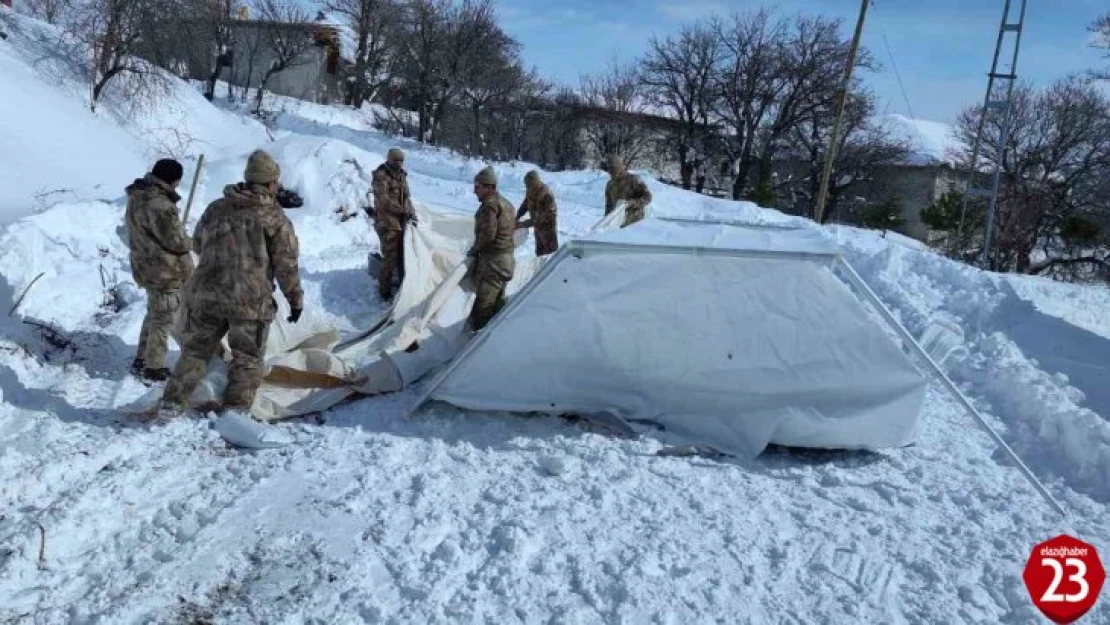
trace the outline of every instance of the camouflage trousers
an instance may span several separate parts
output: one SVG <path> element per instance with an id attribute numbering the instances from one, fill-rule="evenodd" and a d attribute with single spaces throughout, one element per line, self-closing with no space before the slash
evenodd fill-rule
<path id="1" fill-rule="evenodd" d="M 264 357 L 270 322 L 255 320 L 233 319 L 209 316 L 202 312 L 190 311 L 183 333 L 182 355 L 166 386 L 163 397 L 163 404 L 175 406 L 187 406 L 190 396 L 206 373 L 208 360 L 216 351 L 222 338 L 226 333 L 233 357 L 228 365 L 228 384 L 223 397 L 224 408 L 249 409 L 264 376 Z"/>
<path id="2" fill-rule="evenodd" d="M 558 233 L 556 227 L 553 226 L 549 227 L 535 227 L 534 234 L 536 250 L 535 252 L 537 257 L 553 253 L 558 250 Z"/>
<path id="3" fill-rule="evenodd" d="M 147 309 L 140 333 L 136 357 L 144 361 L 146 368 L 159 369 L 164 367 L 169 340 L 176 315 L 180 309 L 182 292 L 147 289 Z"/>
<path id="4" fill-rule="evenodd" d="M 645 217 L 645 208 L 643 205 L 635 204 L 628 204 L 625 209 L 625 216 L 621 228 L 631 225 L 641 220 Z"/>
<path id="5" fill-rule="evenodd" d="M 506 286 L 513 273 L 513 262 L 512 255 L 508 254 L 490 259 L 480 259 L 475 261 L 472 279 L 475 291 L 475 300 L 466 325 L 473 331 L 481 330 L 504 306 L 506 302 L 505 295 Z"/>
<path id="6" fill-rule="evenodd" d="M 392 294 L 392 283 L 395 271 L 401 281 L 404 277 L 404 256 L 403 252 L 404 230 L 376 230 L 380 243 L 380 250 L 382 257 L 378 278 L 378 284 L 379 294 L 385 299 Z"/>

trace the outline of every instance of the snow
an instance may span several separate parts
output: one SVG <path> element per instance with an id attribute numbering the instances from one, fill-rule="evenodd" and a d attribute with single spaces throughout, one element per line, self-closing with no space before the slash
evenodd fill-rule
<path id="1" fill-rule="evenodd" d="M 1071 514 L 1057 518 L 952 398 L 931 384 L 918 440 L 910 447 L 879 453 L 772 450 L 753 460 L 677 455 L 656 437 L 625 438 L 564 420 L 462 412 L 440 407 L 403 417 L 422 389 L 346 403 L 318 416 L 281 425 L 296 445 L 250 453 L 228 447 L 205 419 L 138 427 L 116 411 L 148 391 L 128 374 L 146 297 L 130 283 L 126 248 L 119 236 L 125 184 L 144 171 L 167 137 L 149 129 L 174 127 L 198 139 L 185 156 L 208 156 L 190 221 L 240 175 L 247 153 L 263 145 L 281 162 L 284 182 L 305 196 L 305 207 L 288 211 L 300 237 L 307 307 L 347 334 L 363 329 L 383 311 L 364 263 L 378 240 L 355 204 L 367 192 L 366 174 L 393 144 L 405 146 L 416 200 L 448 210 L 474 211 L 469 179 L 484 163 L 380 134 L 355 113 L 314 105 L 289 106 L 275 121 L 273 142 L 258 122 L 210 105 L 179 82 L 164 105 L 134 116 L 87 112 L 79 74 L 37 65 L 35 33 L 50 29 L 5 11 L 0 70 L 17 84 L 0 98 L 3 146 L 30 156 L 0 163 L 4 211 L 14 219 L 0 234 L 0 312 L 6 313 L 38 273 L 44 273 L 13 314 L 0 320 L 0 620 L 22 622 L 681 622 L 820 622 L 955 623 L 1040 622 L 1019 575 L 1033 544 L 1067 531 L 1110 553 L 1110 405 L 1097 384 L 1110 338 L 1108 289 L 985 274 L 895 237 L 841 227 L 824 228 L 759 207 L 698 196 L 649 180 L 656 215 L 810 227 L 831 238 L 915 337 L 944 328 L 961 346 L 942 365 Z M 602 212 L 603 172 L 544 173 L 559 200 L 561 237 L 583 235 Z M 496 163 L 505 195 L 520 202 L 527 163 Z M 38 210 L 32 194 L 60 177 L 79 190 Z M 1105 596 L 1083 622 L 1110 623 Z"/>
<path id="2" fill-rule="evenodd" d="M 0 40 L 0 75 L 4 75 L 5 95 L 0 100 L 0 151 L 6 155 L 18 154 L 19 158 L 6 158 L 0 173 L 0 226 L 60 201 L 115 200 L 124 196 L 123 188 L 150 168 L 155 159 L 168 156 L 184 159 L 206 153 L 209 158 L 266 140 L 266 130 L 259 122 L 214 108 L 193 87 L 173 79 L 167 92 L 152 102 L 137 101 L 107 87 L 95 114 L 89 109 L 90 75 L 81 60 L 91 58 L 88 50 L 50 26 L 17 15 L 0 6 L 0 26 L 9 36 Z M 15 120 L 34 120 L 34 123 L 11 123 Z"/>
<path id="3" fill-rule="evenodd" d="M 911 162 L 918 164 L 953 164 L 962 150 L 962 144 L 955 134 L 954 128 L 949 124 L 941 122 L 914 119 L 898 114 L 889 114 L 882 117 L 882 124 L 897 139 L 908 142 L 911 147 Z"/>

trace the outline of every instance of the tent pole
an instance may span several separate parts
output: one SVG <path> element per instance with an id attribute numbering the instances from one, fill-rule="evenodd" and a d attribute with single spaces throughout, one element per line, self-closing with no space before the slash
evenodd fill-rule
<path id="1" fill-rule="evenodd" d="M 988 424 L 983 416 L 944 372 L 935 361 L 884 304 L 866 282 L 845 259 L 840 258 L 840 266 L 845 272 L 850 282 L 860 290 L 890 325 L 932 370 L 951 394 L 956 398 L 966 411 L 993 440 L 1007 454 L 1030 483 L 1055 510 L 1067 520 L 1068 515 L 1064 508 L 1048 491 L 1033 473 L 993 428 Z"/>
<path id="2" fill-rule="evenodd" d="M 802 252 L 763 250 L 750 250 L 659 244 L 646 244 L 583 240 L 577 240 L 571 253 L 578 258 L 596 252 L 605 254 L 622 253 L 643 254 L 647 253 L 674 254 L 694 256 L 710 256 L 736 258 L 778 259 L 817 261 L 827 263 L 834 261 L 838 256 L 839 252 Z"/>

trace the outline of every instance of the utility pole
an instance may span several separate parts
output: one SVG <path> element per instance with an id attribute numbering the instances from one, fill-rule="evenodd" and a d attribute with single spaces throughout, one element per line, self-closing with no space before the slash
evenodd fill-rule
<path id="1" fill-rule="evenodd" d="M 1011 129 L 1011 112 L 1013 92 L 1017 77 L 1017 63 L 1026 10 L 1026 0 L 1021 0 L 1017 21 L 1010 21 L 1011 0 L 1005 0 L 1002 17 L 983 104 L 981 109 L 968 172 L 968 183 L 963 197 L 956 239 L 957 244 L 962 241 L 968 205 L 971 198 L 989 198 L 983 245 L 979 257 L 980 267 L 990 270 L 990 253 L 1000 182 L 1002 162 Z M 989 180 L 989 187 L 984 188 L 977 185 L 979 158 L 985 131 L 986 120 L 989 112 L 1000 113 L 999 129 L 992 170 Z M 999 72 L 999 60 L 1004 51 L 1007 33 L 1013 33 L 1012 50 L 1009 72 Z M 1005 84 L 1005 92 L 1000 97 L 996 90 L 996 81 Z"/>
<path id="2" fill-rule="evenodd" d="M 850 89 L 852 75 L 868 7 L 872 0 L 862 0 L 860 11 L 849 53 L 842 85 L 837 95 L 838 99 L 835 120 L 818 191 L 814 212 L 814 218 L 817 223 L 821 223 L 824 215 L 827 200 L 829 183 L 833 165 L 837 152 L 840 130 L 848 93 Z"/>

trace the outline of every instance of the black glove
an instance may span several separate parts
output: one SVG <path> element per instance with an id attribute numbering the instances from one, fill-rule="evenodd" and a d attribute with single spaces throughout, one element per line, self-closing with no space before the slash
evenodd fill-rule
<path id="1" fill-rule="evenodd" d="M 302 314 L 303 310 L 300 308 L 292 308 L 290 316 L 287 319 L 287 321 L 294 324 L 298 322 Z"/>
<path id="2" fill-rule="evenodd" d="M 277 203 L 283 208 L 298 208 L 303 206 L 303 200 L 299 195 L 292 191 L 283 187 L 279 189 L 279 190 L 276 196 Z"/>

